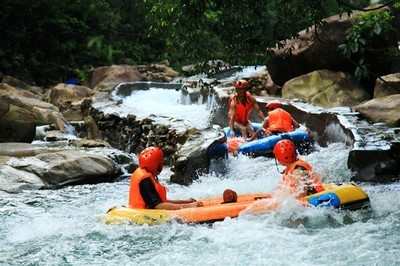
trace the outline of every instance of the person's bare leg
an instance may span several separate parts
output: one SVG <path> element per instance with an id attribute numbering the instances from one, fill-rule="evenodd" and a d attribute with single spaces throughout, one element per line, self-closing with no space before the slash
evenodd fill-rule
<path id="1" fill-rule="evenodd" d="M 237 123 L 236 121 L 234 125 L 235 129 L 236 129 L 240 130 L 242 137 L 246 138 L 247 136 L 247 128 L 241 124 Z"/>
<path id="2" fill-rule="evenodd" d="M 248 124 L 246 128 L 247 133 L 246 138 L 249 137 L 248 141 L 251 140 L 255 139 L 256 138 L 256 134 L 251 124 Z"/>

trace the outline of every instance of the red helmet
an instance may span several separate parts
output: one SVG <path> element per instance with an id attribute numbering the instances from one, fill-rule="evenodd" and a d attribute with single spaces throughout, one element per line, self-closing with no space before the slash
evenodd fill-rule
<path id="1" fill-rule="evenodd" d="M 164 160 L 164 156 L 163 152 L 160 148 L 156 147 L 149 147 L 145 149 L 139 154 L 139 167 L 145 169 L 155 175 L 159 174 L 161 171 L 163 167 Z"/>
<path id="2" fill-rule="evenodd" d="M 249 87 L 249 82 L 246 80 L 238 80 L 240 81 L 236 81 L 234 84 L 234 87 L 238 89 L 245 89 Z"/>
<path id="3" fill-rule="evenodd" d="M 284 139 L 275 144 L 273 151 L 274 154 L 279 163 L 286 165 L 294 162 L 297 158 L 296 147 L 294 143 L 290 140 L 286 139 Z"/>
<path id="4" fill-rule="evenodd" d="M 281 108 L 282 107 L 282 103 L 277 100 L 275 100 L 268 102 L 266 105 L 266 109 L 270 111 L 271 111 L 277 108 Z"/>

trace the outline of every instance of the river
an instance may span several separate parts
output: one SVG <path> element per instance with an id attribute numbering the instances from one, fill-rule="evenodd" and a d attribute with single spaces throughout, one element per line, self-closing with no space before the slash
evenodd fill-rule
<path id="1" fill-rule="evenodd" d="M 7 265 L 383 265 L 400 265 L 400 183 L 380 185 L 361 184 L 371 198 L 371 210 L 345 211 L 320 208 L 303 208 L 292 199 L 285 200 L 281 210 L 260 216 L 242 215 L 236 219 L 229 219 L 211 224 L 193 225 L 174 223 L 152 226 L 124 225 L 107 225 L 101 220 L 108 208 L 127 203 L 129 180 L 125 179 L 118 182 L 76 186 L 53 190 L 24 191 L 18 194 L 0 194 L 0 265 Z M 239 156 L 228 160 L 228 170 L 224 175 L 213 173 L 202 176 L 189 187 L 169 183 L 169 194 L 172 199 L 209 197 L 219 195 L 227 188 L 235 189 L 238 193 L 272 191 L 279 182 L 279 174 L 274 161 L 265 157 L 254 158 Z M 305 156 L 324 177 L 324 182 L 348 182 L 351 174 L 346 165 L 349 149 L 342 143 L 332 143 L 326 147 L 319 147 L 317 151 Z M 168 167 L 160 175 L 161 180 L 167 181 L 171 173 Z M 199 105 L 198 111 L 191 113 L 202 115 L 203 106 Z"/>

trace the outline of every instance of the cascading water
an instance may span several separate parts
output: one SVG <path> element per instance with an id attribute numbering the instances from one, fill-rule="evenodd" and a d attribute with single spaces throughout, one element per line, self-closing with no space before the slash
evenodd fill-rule
<path id="1" fill-rule="evenodd" d="M 143 118 L 151 116 L 162 117 L 167 117 L 184 120 L 188 122 L 194 127 L 201 129 L 209 126 L 209 118 L 213 102 L 213 95 L 208 95 L 206 103 L 203 103 L 203 96 L 201 94 L 196 102 L 192 102 L 189 95 L 184 94 L 179 90 L 156 88 L 158 87 L 153 87 L 147 90 L 139 90 L 133 91 L 131 95 L 124 97 L 113 95 L 117 99 L 122 103 L 117 106 L 101 108 L 106 113 L 117 113 L 121 116 L 126 116 L 129 114 L 133 114 L 140 118 Z"/>

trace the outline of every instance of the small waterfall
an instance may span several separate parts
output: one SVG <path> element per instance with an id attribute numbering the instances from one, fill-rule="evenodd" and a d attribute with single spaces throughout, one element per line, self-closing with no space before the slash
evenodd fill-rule
<path id="1" fill-rule="evenodd" d="M 66 122 L 65 125 L 65 134 L 75 136 L 76 138 L 77 133 L 75 129 L 70 123 Z"/>

